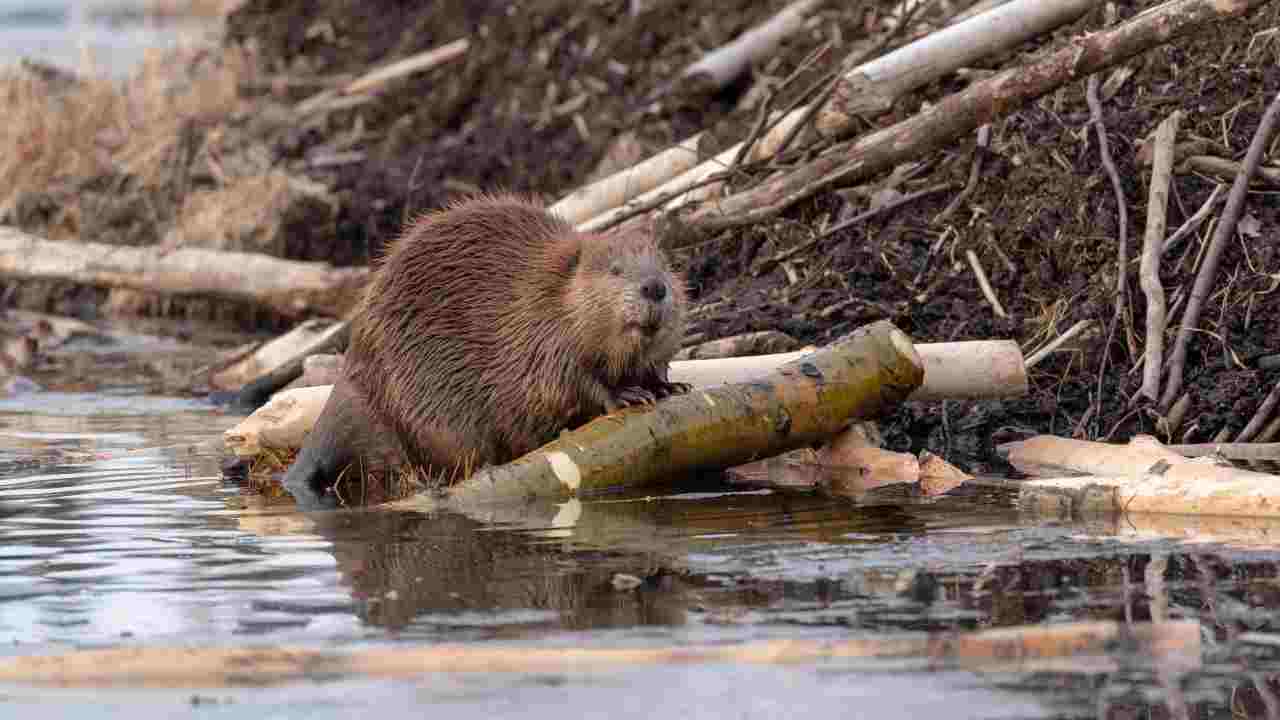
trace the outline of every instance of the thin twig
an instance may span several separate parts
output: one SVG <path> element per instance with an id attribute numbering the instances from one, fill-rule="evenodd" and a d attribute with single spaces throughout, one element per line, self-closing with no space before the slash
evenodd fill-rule
<path id="1" fill-rule="evenodd" d="M 638 205 L 616 215 L 593 229 L 594 232 L 604 232 L 634 217 L 644 214 L 661 207 L 676 197 L 694 189 L 719 182 L 728 178 L 730 173 L 726 170 L 717 172 L 670 193 L 666 193 L 646 203 Z"/>
<path id="2" fill-rule="evenodd" d="M 1046 358 L 1064 344 L 1092 327 L 1094 321 L 1086 319 L 1079 321 L 1066 331 L 1027 357 L 1024 362 L 1024 367 L 1028 370 Z"/>
<path id="3" fill-rule="evenodd" d="M 1268 421 L 1280 400 L 1280 381 L 1278 381 L 1260 405 L 1251 419 L 1235 438 L 1234 441 L 1238 443 L 1248 442 L 1259 432 Z"/>
<path id="4" fill-rule="evenodd" d="M 1159 266 L 1162 242 L 1167 224 L 1167 207 L 1174 155 L 1174 144 L 1182 114 L 1176 110 L 1159 125 L 1154 140 L 1154 155 L 1148 201 L 1147 221 L 1139 273 L 1140 283 L 1147 301 L 1145 357 L 1141 393 L 1154 403 L 1159 400 L 1166 320 L 1166 304 L 1165 293 L 1159 277 Z"/>
<path id="5" fill-rule="evenodd" d="M 1099 82 L 1095 73 L 1089 76 L 1086 86 L 1086 99 L 1091 112 L 1091 120 L 1097 132 L 1101 161 L 1110 179 L 1116 197 L 1118 216 L 1118 266 L 1117 289 L 1114 312 L 1110 324 L 1099 367 L 1095 400 L 1099 411 L 1097 415 L 1101 418 L 1101 405 L 1103 394 L 1103 383 L 1116 328 L 1124 314 L 1127 298 L 1126 272 L 1128 264 L 1127 209 L 1118 173 L 1111 158 L 1098 92 Z"/>
<path id="6" fill-rule="evenodd" d="M 1114 312 L 1117 319 L 1124 317 L 1127 310 L 1128 294 L 1127 277 L 1128 259 L 1127 205 L 1118 171 L 1115 165 L 1111 154 L 1098 93 L 1099 82 L 1096 74 L 1090 76 L 1087 83 L 1086 97 L 1091 113 L 1091 121 L 1095 128 L 1098 137 L 1100 160 L 1110 180 L 1116 200 L 1118 218 L 1117 287 Z"/>
<path id="7" fill-rule="evenodd" d="M 1226 186 L 1222 184 L 1216 184 L 1211 194 L 1194 215 L 1187 219 L 1182 226 L 1165 240 L 1161 249 L 1162 254 L 1167 252 L 1178 244 L 1182 239 L 1196 231 L 1209 216 L 1214 208 L 1221 199 L 1223 194 L 1226 190 Z"/>
<path id="8" fill-rule="evenodd" d="M 981 291 L 997 316 L 1007 320 L 1008 316 L 996 295 L 976 254 L 973 250 L 966 250 L 966 256 L 978 283 Z"/>
<path id="9" fill-rule="evenodd" d="M 923 197 L 945 191 L 951 188 L 951 184 L 943 183 L 902 196 L 892 201 L 868 210 L 841 222 L 806 241 L 763 260 L 752 274 L 758 275 L 768 271 L 775 265 L 810 249 L 836 232 L 871 219 L 881 214 L 890 212 Z"/>
<path id="10" fill-rule="evenodd" d="M 946 220 L 964 203 L 968 200 L 975 190 L 980 175 L 984 151 L 989 145 L 991 131 L 990 124 L 985 124 L 979 128 L 968 180 L 965 187 L 951 202 L 945 209 L 934 218 L 934 224 L 938 224 Z"/>
<path id="11" fill-rule="evenodd" d="M 845 80 L 842 73 L 833 70 L 830 79 L 820 95 L 806 108 L 804 114 L 790 129 L 778 146 L 773 155 L 781 155 L 803 130 L 811 123 L 818 113 L 826 104 Z M 909 27 L 924 10 L 935 5 L 937 0 L 923 2 L 911 9 L 894 29 L 884 35 L 870 48 L 856 59 L 849 62 L 848 66 L 855 67 L 880 54 Z"/>
<path id="12" fill-rule="evenodd" d="M 1242 167 L 1234 182 L 1224 210 L 1211 240 L 1186 307 L 1175 343 L 1161 407 L 1169 405 L 1181 390 L 1190 336 L 1197 324 L 1205 301 L 1216 278 L 1217 268 L 1228 240 L 1233 234 L 1247 197 L 1250 180 L 1261 160 L 1280 112 L 1280 93 L 1277 93 L 1266 110 L 1252 139 Z"/>
<path id="13" fill-rule="evenodd" d="M 744 142 L 740 145 L 737 153 L 728 168 L 728 172 L 732 173 L 741 165 L 751 149 L 762 135 L 770 116 L 770 111 L 776 94 L 772 91 L 762 100 L 757 119 L 750 133 Z"/>

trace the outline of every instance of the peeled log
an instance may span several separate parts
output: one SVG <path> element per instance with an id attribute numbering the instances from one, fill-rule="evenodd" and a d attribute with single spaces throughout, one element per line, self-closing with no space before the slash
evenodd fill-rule
<path id="1" fill-rule="evenodd" d="M 915 346 L 924 364 L 925 380 L 908 398 L 914 401 L 928 401 L 1020 397 L 1026 395 L 1028 384 L 1023 356 L 1016 342 L 1009 340 L 985 340 L 942 343 L 919 344 Z M 784 364 L 809 354 L 811 349 L 786 353 L 707 360 L 674 361 L 670 366 L 671 381 L 688 383 L 698 387 L 707 387 L 721 384 L 745 382 L 774 371 Z"/>
<path id="2" fill-rule="evenodd" d="M 624 411 L 600 418 L 506 465 L 485 468 L 450 489 L 451 498 L 466 503 L 507 500 L 529 497 L 563 497 L 658 483 L 662 478 L 703 469 L 724 468 L 821 442 L 842 430 L 850 420 L 876 416 L 906 399 L 924 378 L 924 365 L 908 337 L 890 323 L 883 320 L 856 331 L 843 340 L 783 366 L 753 382 L 699 390 L 663 401 L 656 408 Z"/>
<path id="3" fill-rule="evenodd" d="M 1155 513 L 1244 517 L 1280 517 L 1280 476 L 1216 464 L 1205 459 L 1189 459 L 1172 452 L 1150 436 L 1138 436 L 1126 446 L 1042 436 L 1025 441 L 1004 445 L 998 449 L 1019 470 L 1043 474 L 1052 471 L 1087 472 L 1087 476 L 1037 479 L 1020 482 L 1019 506 L 1026 510 L 1061 516 L 1124 513 Z"/>
<path id="4" fill-rule="evenodd" d="M 163 293 L 217 297 L 261 303 L 291 318 L 316 313 L 340 316 L 353 306 L 369 272 L 367 268 L 334 268 L 326 263 L 289 261 L 254 253 L 226 252 L 195 248 L 166 249 L 158 246 L 139 247 L 44 240 L 9 227 L 0 227 L 0 276 L 19 279 L 59 280 L 94 286 L 126 288 Z"/>

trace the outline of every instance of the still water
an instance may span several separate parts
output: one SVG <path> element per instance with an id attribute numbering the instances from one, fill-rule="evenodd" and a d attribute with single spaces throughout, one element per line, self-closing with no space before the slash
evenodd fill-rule
<path id="1" fill-rule="evenodd" d="M 14 64 L 26 57 L 70 70 L 81 71 L 91 70 L 116 77 L 124 77 L 137 65 L 151 48 L 165 48 L 207 37 L 214 30 L 213 23 L 194 19 L 167 19 L 162 21 L 145 17 L 141 11 L 146 0 L 0 0 L 0 68 Z"/>
<path id="2" fill-rule="evenodd" d="M 742 490 L 704 483 L 691 492 L 468 512 L 378 510 L 301 514 L 288 505 L 264 505 L 220 474 L 222 432 L 237 419 L 198 399 L 165 394 L 119 354 L 72 351 L 84 371 L 86 355 L 120 379 L 94 388 L 42 378 L 51 390 L 0 401 L 0 659 L 94 648 L 288 646 L 338 652 L 460 644 L 470 648 L 599 649 L 748 645 L 768 640 L 843 641 L 1093 620 L 1144 621 L 1153 613 L 1200 623 L 1203 644 L 1195 667 L 1176 672 L 1119 644 L 1100 657 L 1026 669 L 937 667 L 919 658 L 767 664 L 732 663 L 622 664 L 592 672 L 437 672 L 403 681 L 324 675 L 289 682 L 200 689 L 94 689 L 0 685 L 0 717 L 55 710 L 58 716 L 345 717 L 366 707 L 395 718 L 440 709 L 450 717 L 708 717 L 790 717 L 805 709 L 856 717 L 1259 717 L 1276 716 L 1280 649 L 1267 641 L 1280 617 L 1279 553 L 1266 544 L 1273 527 L 1236 524 L 1236 543 L 1163 540 L 1123 519 L 1057 524 L 1020 516 L 1004 492 L 976 490 L 928 501 L 889 495 L 860 501 Z M 151 343 L 141 355 L 148 367 L 184 350 L 180 344 Z"/>

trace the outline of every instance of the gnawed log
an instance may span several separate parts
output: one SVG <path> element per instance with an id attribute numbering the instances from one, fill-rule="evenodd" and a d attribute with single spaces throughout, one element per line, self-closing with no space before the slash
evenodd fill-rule
<path id="1" fill-rule="evenodd" d="M 293 335 L 295 341 L 288 346 L 293 350 L 267 371 L 242 385 L 232 408 L 236 412 L 251 412 L 269 399 L 277 391 L 292 382 L 301 375 L 307 358 L 312 355 L 343 350 L 349 341 L 349 324 L 346 320 L 330 324 L 318 333 L 310 333 L 300 336 L 292 332 L 285 336 Z"/>
<path id="2" fill-rule="evenodd" d="M 918 344 L 914 346 L 926 369 L 923 384 L 910 393 L 911 401 L 932 401 L 948 399 L 992 399 L 1022 396 L 1027 392 L 1027 380 L 1018 346 L 1013 341 L 966 341 L 953 343 Z M 811 350 L 762 356 L 672 362 L 670 370 L 671 381 L 691 384 L 696 389 L 748 382 L 773 372 L 788 363 L 808 355 Z M 327 400 L 331 386 L 322 386 L 304 394 L 295 396 L 293 390 L 278 392 L 269 405 L 281 402 L 297 408 L 296 422 L 304 423 L 307 431 Z M 260 412 L 276 417 L 278 410 L 267 410 L 265 406 L 225 433 L 228 445 L 236 454 L 251 455 L 257 452 L 256 440 L 241 441 L 236 438 L 256 438 L 263 428 L 270 428 L 272 421 L 257 417 Z M 263 446 L 282 450 L 297 449 L 297 445 L 280 446 L 265 442 Z M 291 428 L 271 437 L 298 437 Z"/>
<path id="3" fill-rule="evenodd" d="M 1192 669 L 1201 663 L 1201 625 L 1195 620 L 1154 623 L 1127 623 L 1104 621 L 1035 625 L 968 632 L 916 633 L 864 638 L 764 640 L 745 643 L 599 648 L 583 647 L 540 648 L 512 644 L 403 646 L 359 649 L 348 652 L 277 646 L 229 647 L 131 647 L 74 650 L 60 654 L 27 655 L 0 660 L 0 681 L 25 685 L 75 687 L 211 688 L 247 685 L 257 687 L 315 678 L 349 675 L 388 678 L 412 678 L 434 673 L 544 673 L 584 675 L 631 669 L 643 665 L 681 665 L 713 663 L 790 664 L 861 658 L 914 658 L 951 667 L 1015 669 L 1060 668 L 1062 661 L 1078 655 L 1090 657 L 1090 668 L 1119 668 L 1115 663 L 1102 660 L 1115 648 L 1122 645 L 1128 654 L 1150 657 L 1160 668 Z"/>
<path id="4" fill-rule="evenodd" d="M 967 399 L 997 399 L 1026 395 L 1028 384 L 1022 353 L 1016 342 L 1005 340 L 920 344 L 915 346 L 925 366 L 925 381 L 909 396 L 912 401 L 927 401 Z M 709 387 L 721 384 L 746 382 L 806 355 L 811 351 L 801 351 L 757 356 L 673 362 L 670 369 L 671 380 L 701 387 Z"/>
<path id="5" fill-rule="evenodd" d="M 821 442 L 841 431 L 852 420 L 876 416 L 905 399 L 923 381 L 924 365 L 908 337 L 886 320 L 859 329 L 843 340 L 783 366 L 774 373 L 751 382 L 699 390 L 665 400 L 655 408 L 627 410 L 601 417 L 508 464 L 484 468 L 449 489 L 450 496 L 468 504 L 528 497 L 570 497 L 593 492 L 648 485 L 677 474 L 706 469 L 720 469 Z"/>
<path id="6" fill-rule="evenodd" d="M 300 374 L 302 361 L 305 356 L 322 351 L 330 337 L 341 329 L 335 327 L 340 323 L 331 320 L 315 319 L 298 324 L 288 332 L 265 343 L 248 356 L 214 374 L 210 379 L 213 386 L 222 389 L 238 388 L 248 382 L 271 372 L 295 359 L 299 368 L 293 375 Z"/>
<path id="7" fill-rule="evenodd" d="M 366 268 L 335 268 L 326 263 L 290 261 L 253 253 L 225 252 L 194 248 L 139 247 L 52 241 L 30 235 L 10 227 L 0 227 L 0 276 L 18 279 L 59 280 L 94 286 L 126 288 L 163 293 L 217 297 L 260 303 L 290 318 L 313 313 L 343 316 L 355 303 L 370 271 Z"/>
<path id="8" fill-rule="evenodd" d="M 1041 473 L 1057 470 L 1091 473 L 1080 477 L 1053 477 L 1020 482 L 1019 506 L 1040 513 L 1072 516 L 1093 514 L 1140 513 L 1262 517 L 1280 517 L 1280 476 L 1219 465 L 1207 459 L 1189 459 L 1166 449 L 1150 436 L 1139 436 L 1126 446 L 1041 436 L 999 447 L 1020 470 Z"/>

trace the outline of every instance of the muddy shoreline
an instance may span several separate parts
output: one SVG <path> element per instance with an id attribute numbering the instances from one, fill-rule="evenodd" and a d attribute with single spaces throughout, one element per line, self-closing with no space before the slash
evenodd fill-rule
<path id="1" fill-rule="evenodd" d="M 714 94 L 684 83 L 655 99 L 685 65 L 777 12 L 786 2 L 749 3 L 613 2 L 590 5 L 544 0 L 519 7 L 451 1 L 421 6 L 329 0 L 247 1 L 226 19 L 226 48 L 191 51 L 153 78 L 170 98 L 195 90 L 202 100 L 166 109 L 169 125 L 71 126 L 65 132 L 92 134 L 92 147 L 68 171 L 14 183 L 1 221 L 52 239 L 241 249 L 344 266 L 367 264 L 409 216 L 471 191 L 502 187 L 553 201 L 589 180 L 706 130 L 699 154 L 707 155 L 748 133 L 764 96 L 780 106 L 822 74 L 801 64 L 824 47 L 833 62 L 881 39 L 893 3 L 825 10 L 747 76 Z M 674 254 L 695 300 L 690 342 L 760 331 L 784 332 L 800 343 L 825 343 L 863 324 L 887 318 L 923 343 L 1009 337 L 1028 353 L 1085 319 L 1094 327 L 1035 367 L 1030 395 L 1020 400 L 906 405 L 884 421 L 887 447 L 929 451 L 976 466 L 992 460 L 992 442 L 1025 431 L 1109 440 L 1159 430 L 1155 411 L 1129 401 L 1139 388 L 1145 305 L 1134 260 L 1126 272 L 1131 303 L 1113 332 L 1118 219 L 1115 193 L 1103 170 L 1082 80 L 999 119 L 985 149 L 970 137 L 924 157 L 905 179 L 823 191 L 774 220 L 723 233 Z M 1102 111 L 1128 212 L 1129 258 L 1139 253 L 1151 170 L 1139 161 L 1139 146 L 1174 109 L 1185 113 L 1179 141 L 1196 142 L 1204 153 L 1239 161 L 1280 82 L 1279 45 L 1266 31 L 1280 25 L 1280 8 L 1267 4 L 1246 18 L 1156 48 L 1109 74 Z M 1228 248 L 1189 357 L 1185 383 L 1191 409 L 1169 442 L 1205 442 L 1240 432 L 1279 377 L 1265 359 L 1280 351 L 1274 278 L 1280 266 L 1271 238 L 1280 233 L 1280 206 L 1270 185 L 1255 186 L 1243 222 Z M 136 292 L 27 281 L 10 287 L 13 306 L 100 319 L 137 316 L 177 318 L 196 334 L 206 325 L 262 332 L 285 330 L 294 320 L 223 300 L 177 300 Z M 368 103 L 302 116 L 298 104 L 377 65 L 465 37 L 472 47 L 457 64 L 400 79 Z M 888 126 L 966 87 L 972 77 L 1055 48 L 1106 23 L 1099 9 L 1076 22 L 901 98 L 886 114 L 864 119 L 867 130 Z M 1166 256 L 1160 275 L 1174 309 L 1190 290 L 1211 222 Z M 1170 233 L 1197 211 L 1223 179 L 1192 168 L 1175 172 L 1167 221 Z M 816 230 L 862 212 L 887 190 L 902 195 L 946 183 L 949 187 L 814 242 Z M 996 317 L 975 280 L 966 252 L 973 251 L 1009 317 Z M 984 161 L 973 194 L 946 218 L 941 215 L 967 181 L 973 156 Z M 1122 21 L 1153 3 L 1117 2 Z"/>

